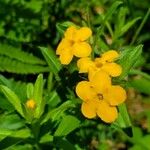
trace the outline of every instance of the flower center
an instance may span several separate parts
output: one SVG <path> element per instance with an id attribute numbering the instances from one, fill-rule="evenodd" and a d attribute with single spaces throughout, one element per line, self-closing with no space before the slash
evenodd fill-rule
<path id="1" fill-rule="evenodd" d="M 99 68 L 103 67 L 102 66 L 102 63 L 96 63 L 96 67 Z"/>
<path id="2" fill-rule="evenodd" d="M 97 94 L 99 100 L 103 100 L 103 95 L 100 93 Z"/>
<path id="3" fill-rule="evenodd" d="M 76 41 L 70 40 L 70 44 L 73 46 L 75 42 Z"/>

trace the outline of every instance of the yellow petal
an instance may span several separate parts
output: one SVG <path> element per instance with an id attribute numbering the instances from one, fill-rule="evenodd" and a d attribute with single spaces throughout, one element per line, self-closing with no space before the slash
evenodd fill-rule
<path id="1" fill-rule="evenodd" d="M 81 111 L 82 113 L 85 117 L 90 119 L 96 117 L 96 107 L 94 102 L 83 102 L 81 107 Z"/>
<path id="2" fill-rule="evenodd" d="M 88 57 L 83 57 L 85 58 L 81 58 L 77 61 L 77 65 L 79 69 L 79 73 L 87 73 L 89 70 L 90 66 L 93 66 L 94 64 L 90 58 Z"/>
<path id="3" fill-rule="evenodd" d="M 77 30 L 75 26 L 69 26 L 71 27 L 67 28 L 66 32 L 64 34 L 66 39 L 73 40 L 74 40 L 74 35 L 76 34 Z"/>
<path id="4" fill-rule="evenodd" d="M 88 57 L 91 53 L 92 49 L 90 45 L 88 43 L 84 42 L 76 42 L 73 46 L 73 54 L 77 57 Z"/>
<path id="5" fill-rule="evenodd" d="M 115 60 L 115 59 L 119 57 L 119 55 L 117 51 L 114 50 L 110 50 L 108 51 L 103 54 L 102 55 L 101 59 L 105 62 L 111 62 Z"/>
<path id="6" fill-rule="evenodd" d="M 78 83 L 76 87 L 76 92 L 77 96 L 83 100 L 84 101 L 92 100 L 96 95 L 95 91 L 94 90 L 91 86 L 90 82 L 86 81 L 82 81 Z"/>
<path id="7" fill-rule="evenodd" d="M 99 72 L 96 72 L 94 76 L 92 77 L 90 81 L 96 91 L 99 93 L 99 92 L 102 93 L 111 86 L 111 79 L 109 75 L 105 72 L 101 71 L 97 71 Z"/>
<path id="8" fill-rule="evenodd" d="M 111 123 L 115 121 L 117 119 L 118 115 L 117 108 L 109 105 L 106 101 L 105 103 L 105 100 L 103 100 L 99 102 L 99 105 L 97 109 L 97 114 L 101 119 L 102 120 L 107 123 Z"/>
<path id="9" fill-rule="evenodd" d="M 58 46 L 56 50 L 56 54 L 59 55 L 60 55 L 63 50 L 66 49 L 71 46 L 71 42 L 65 38 L 63 39 L 62 39 Z"/>
<path id="10" fill-rule="evenodd" d="M 79 29 L 76 33 L 74 39 L 75 37 L 75 41 L 84 41 L 88 39 L 92 34 L 92 32 L 90 28 L 86 27 L 83 27 Z"/>
<path id="11" fill-rule="evenodd" d="M 94 66 L 96 65 L 89 67 L 88 78 L 90 80 L 90 82 L 97 71 L 98 73 L 99 69 L 96 67 Z"/>
<path id="12" fill-rule="evenodd" d="M 122 73 L 122 69 L 121 66 L 115 63 L 106 63 L 100 68 L 102 69 L 107 72 L 107 73 L 113 77 L 117 77 L 118 76 Z"/>
<path id="13" fill-rule="evenodd" d="M 126 92 L 121 86 L 115 85 L 116 86 L 112 86 L 109 88 L 107 93 L 104 93 L 104 99 L 106 99 L 110 105 L 115 106 L 116 106 L 122 103 L 126 100 L 127 96 L 126 97 Z"/>
<path id="14" fill-rule="evenodd" d="M 70 48 L 63 50 L 60 55 L 59 60 L 60 58 L 61 64 L 62 64 L 66 65 L 70 63 L 73 58 L 73 55 L 70 49 L 68 49 Z"/>

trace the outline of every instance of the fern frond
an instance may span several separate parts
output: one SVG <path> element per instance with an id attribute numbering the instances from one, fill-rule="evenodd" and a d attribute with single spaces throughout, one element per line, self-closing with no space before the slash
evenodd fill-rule
<path id="1" fill-rule="evenodd" d="M 24 63 L 33 64 L 38 64 L 45 65 L 46 63 L 46 62 L 35 56 L 34 56 L 30 53 L 25 52 L 20 49 L 21 48 L 14 47 L 10 45 L 4 44 L 0 44 L 0 55 L 4 55 L 11 58 L 18 60 Z"/>
<path id="2" fill-rule="evenodd" d="M 3 72 L 5 71 L 13 73 L 26 74 L 32 74 L 36 73 L 47 72 L 49 71 L 49 67 L 40 65 L 36 65 L 25 63 L 22 62 L 14 59 L 10 59 L 9 57 L 4 56 L 0 56 L 0 71 Z"/>

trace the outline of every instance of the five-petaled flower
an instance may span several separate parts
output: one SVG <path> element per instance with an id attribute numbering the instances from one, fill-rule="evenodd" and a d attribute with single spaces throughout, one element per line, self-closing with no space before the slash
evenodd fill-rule
<path id="1" fill-rule="evenodd" d="M 122 70 L 121 66 L 116 63 L 114 63 L 115 59 L 117 59 L 119 57 L 119 53 L 118 55 L 117 51 L 113 50 L 109 50 L 100 57 L 95 59 L 93 62 L 89 57 L 81 58 L 78 60 L 77 65 L 79 69 L 80 74 L 81 73 L 85 73 L 89 72 L 88 73 L 89 78 L 92 78 L 95 73 L 100 70 L 104 71 L 110 75 L 110 76 L 115 77 L 119 76 L 121 74 Z"/>
<path id="2" fill-rule="evenodd" d="M 126 97 L 126 93 L 124 89 L 121 86 L 117 85 L 112 85 L 110 76 L 105 72 L 101 71 L 99 71 L 95 73 L 95 75 L 88 81 L 82 81 L 77 84 L 76 88 L 76 92 L 77 94 L 83 101 L 81 108 L 81 112 L 82 112 L 84 116 L 90 119 L 95 117 L 98 116 L 105 122 L 108 123 L 115 121 L 118 115 L 117 109 L 116 106 L 117 106 L 125 101 Z"/>
<path id="3" fill-rule="evenodd" d="M 56 54 L 61 56 L 59 57 L 61 64 L 62 64 L 66 65 L 70 63 L 73 58 L 73 56 L 80 57 L 78 58 L 87 57 L 91 54 L 92 48 L 91 50 L 91 46 L 85 41 L 92 35 L 92 32 L 90 28 L 86 27 L 82 27 L 79 29 L 78 29 L 74 26 L 72 26 L 68 28 L 64 34 L 64 37 L 59 44 L 57 48 L 56 53 Z"/>

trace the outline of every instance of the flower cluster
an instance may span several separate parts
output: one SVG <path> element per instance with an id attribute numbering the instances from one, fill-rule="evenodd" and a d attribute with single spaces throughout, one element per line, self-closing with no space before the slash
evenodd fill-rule
<path id="1" fill-rule="evenodd" d="M 64 38 L 61 41 L 57 48 L 56 53 L 58 55 L 60 55 L 60 57 L 59 57 L 62 64 L 66 65 L 70 63 L 73 58 L 73 56 L 80 57 L 78 58 L 87 57 L 91 54 L 92 49 L 91 46 L 85 41 L 92 35 L 92 31 L 87 27 L 83 27 L 79 29 L 73 26 L 72 26 L 68 28 L 64 34 Z"/>
<path id="2" fill-rule="evenodd" d="M 86 42 L 84 41 L 86 40 L 91 36 L 92 32 L 89 28 L 85 27 L 79 28 L 81 29 L 76 29 L 75 27 L 71 26 L 66 30 L 64 38 L 62 40 L 58 46 L 57 51 L 56 49 L 56 54 L 60 55 L 60 60 L 62 64 L 69 64 L 74 56 L 79 57 L 78 62 L 77 60 L 77 65 L 79 69 L 79 73 L 87 73 L 88 75 L 88 80 L 79 82 L 76 87 L 76 93 L 81 100 L 83 100 L 82 106 L 81 107 L 81 111 L 84 116 L 89 119 L 94 118 L 97 116 L 101 118 L 104 122 L 109 123 L 115 121 L 118 116 L 118 112 L 116 106 L 117 106 L 125 101 L 126 97 L 126 92 L 121 86 L 117 85 L 113 85 L 112 82 L 111 78 L 113 77 L 117 77 L 122 73 L 122 69 L 120 65 L 114 62 L 119 57 L 119 53 L 118 52 L 114 50 L 110 50 L 103 54 L 99 57 L 92 60 L 90 56 L 92 50 L 90 45 Z"/>

